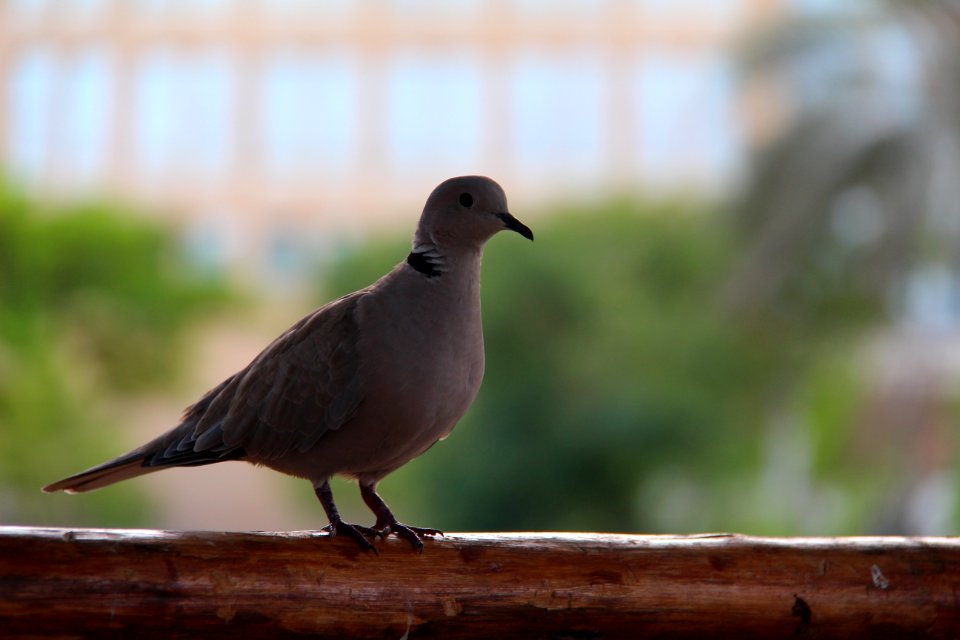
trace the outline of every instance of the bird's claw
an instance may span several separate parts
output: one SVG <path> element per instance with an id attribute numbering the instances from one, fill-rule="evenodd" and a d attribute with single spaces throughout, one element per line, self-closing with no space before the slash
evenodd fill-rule
<path id="1" fill-rule="evenodd" d="M 362 551 L 371 551 L 379 555 L 377 548 L 366 538 L 376 536 L 383 536 L 380 532 L 373 528 L 350 524 L 342 521 L 332 522 L 321 530 L 328 532 L 331 539 L 341 533 L 346 535 L 356 542 Z"/>
<path id="2" fill-rule="evenodd" d="M 424 547 L 421 536 L 443 536 L 443 532 L 437 529 L 416 527 L 405 525 L 395 520 L 377 529 L 382 532 L 381 537 L 384 538 L 392 533 L 409 542 L 413 548 L 419 552 L 422 552 Z"/>
<path id="3" fill-rule="evenodd" d="M 415 550 L 422 552 L 424 547 L 421 536 L 444 536 L 443 532 L 437 529 L 408 526 L 395 520 L 387 523 L 379 522 L 373 527 L 352 524 L 339 520 L 329 524 L 322 529 L 332 538 L 340 534 L 346 535 L 356 542 L 362 551 L 371 551 L 379 555 L 378 549 L 368 539 L 376 537 L 382 540 L 393 534 L 409 542 Z"/>

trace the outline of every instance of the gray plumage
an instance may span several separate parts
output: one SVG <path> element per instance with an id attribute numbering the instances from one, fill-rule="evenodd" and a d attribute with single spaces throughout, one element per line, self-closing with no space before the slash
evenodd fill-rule
<path id="1" fill-rule="evenodd" d="M 329 518 L 331 534 L 346 533 L 365 549 L 374 549 L 366 537 L 396 533 L 421 549 L 420 534 L 439 534 L 438 530 L 410 527 L 399 523 L 376 493 L 377 482 L 448 435 L 475 398 L 485 370 L 480 305 L 480 266 L 483 246 L 498 230 L 511 229 L 532 240 L 534 234 L 508 212 L 504 191 L 488 177 L 468 176 L 446 180 L 430 194 L 421 216 L 409 257 L 373 285 L 331 302 L 306 316 L 273 342 L 245 368 L 222 382 L 186 410 L 178 426 L 126 455 L 45 487 L 44 491 L 83 492 L 170 467 L 202 465 L 240 459 L 310 480 Z M 364 500 L 378 518 L 372 529 L 342 522 L 336 509 L 327 480 L 337 474 L 357 478 Z"/>

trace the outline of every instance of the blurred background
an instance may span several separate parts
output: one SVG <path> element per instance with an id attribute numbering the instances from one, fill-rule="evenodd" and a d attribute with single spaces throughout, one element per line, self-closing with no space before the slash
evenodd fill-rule
<path id="1" fill-rule="evenodd" d="M 757 534 L 953 534 L 958 523 L 957 427 L 960 401 L 960 3 L 954 0 L 326 0 L 0 0 L 0 523 L 229 529 L 319 528 L 326 522 L 308 484 L 237 463 L 163 472 L 80 497 L 40 494 L 39 487 L 126 451 L 176 423 L 180 410 L 238 368 L 309 309 L 372 281 L 404 257 L 425 196 L 444 178 L 469 172 L 491 175 L 505 187 L 514 213 L 536 230 L 536 244 L 500 235 L 489 244 L 483 274 L 488 367 L 481 396 L 450 438 L 383 482 L 382 494 L 404 521 L 449 530 L 734 531 Z M 348 519 L 371 521 L 352 485 L 341 480 L 333 489 Z"/>

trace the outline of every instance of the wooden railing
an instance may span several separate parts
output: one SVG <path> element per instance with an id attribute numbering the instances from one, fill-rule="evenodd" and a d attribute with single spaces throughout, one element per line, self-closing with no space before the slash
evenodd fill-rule
<path id="1" fill-rule="evenodd" d="M 360 552 L 354 543 L 312 532 L 238 533 L 0 527 L 0 637 L 279 637 L 506 638 L 510 637 L 593 638 L 685 637 L 708 638 L 952 638 L 960 635 L 960 541 L 946 538 L 757 538 L 734 535 L 662 536 L 539 533 L 455 534 L 427 542 L 423 554 L 399 540 L 378 541 L 379 554 Z"/>

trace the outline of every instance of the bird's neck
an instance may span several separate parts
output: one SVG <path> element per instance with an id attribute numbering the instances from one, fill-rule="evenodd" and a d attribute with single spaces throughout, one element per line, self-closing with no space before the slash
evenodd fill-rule
<path id="1" fill-rule="evenodd" d="M 432 279 L 441 277 L 449 268 L 447 257 L 434 243 L 420 239 L 415 239 L 413 247 L 406 259 L 407 264 L 424 277 Z"/>
<path id="2" fill-rule="evenodd" d="M 406 263 L 421 276 L 431 280 L 449 279 L 458 276 L 470 275 L 478 272 L 482 253 L 482 247 L 458 247 L 452 250 L 435 244 L 429 241 L 416 238 L 412 250 L 406 258 Z"/>

